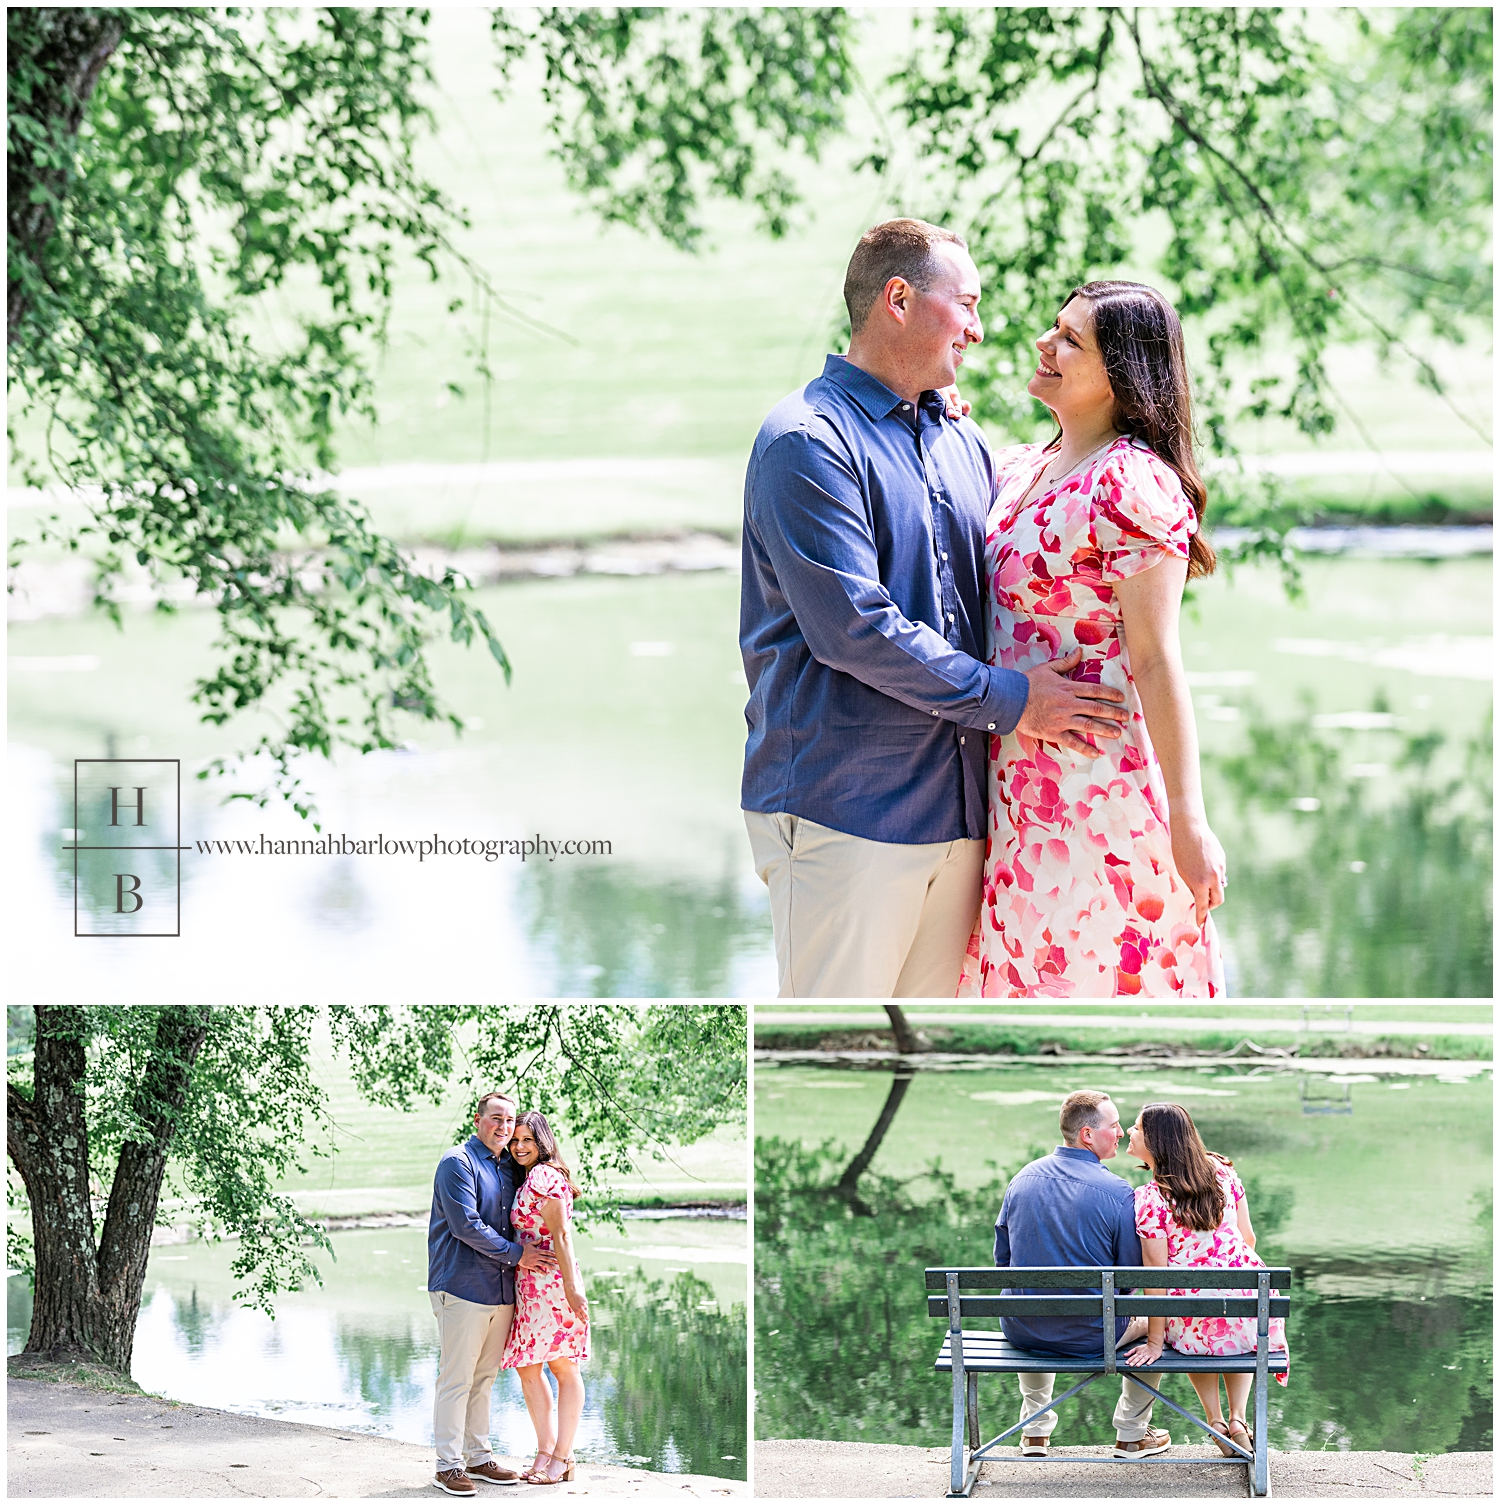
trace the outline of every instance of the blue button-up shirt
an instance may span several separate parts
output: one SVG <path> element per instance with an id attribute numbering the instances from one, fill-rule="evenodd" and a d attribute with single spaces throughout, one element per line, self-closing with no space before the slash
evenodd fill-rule
<path id="1" fill-rule="evenodd" d="M 1024 1166 L 1010 1181 L 996 1225 L 994 1257 L 996 1266 L 1141 1266 L 1133 1187 L 1105 1168 L 1090 1150 L 1059 1145 L 1049 1156 Z M 1099 1355 L 1102 1351 L 1102 1320 L 1098 1317 L 1037 1316 L 1028 1318 L 1005 1316 L 1001 1325 L 1008 1339 L 1019 1346 L 1076 1355 Z M 1098 1294 L 1097 1288 L 1014 1290 L 1006 1294 Z M 1117 1316 L 1115 1342 L 1123 1335 L 1128 1320 Z"/>
<path id="2" fill-rule="evenodd" d="M 823 376 L 777 404 L 756 438 L 746 477 L 740 642 L 750 693 L 742 804 L 749 811 L 796 814 L 849 835 L 910 844 L 985 837 L 987 735 L 1014 729 L 1029 690 L 1023 674 L 985 664 L 984 535 L 994 484 L 993 460 L 976 424 L 946 420 L 941 397 L 926 392 L 915 407 L 842 357 L 830 355 Z"/>
<path id="3" fill-rule="evenodd" d="M 507 1155 L 495 1158 L 475 1134 L 466 1142 L 443 1153 L 435 1173 L 433 1202 L 429 1226 L 429 1292 L 445 1292 L 465 1300 L 486 1305 L 515 1304 L 515 1267 L 523 1254 L 523 1245 L 514 1239 L 510 1212 L 518 1180 L 517 1168 Z"/>

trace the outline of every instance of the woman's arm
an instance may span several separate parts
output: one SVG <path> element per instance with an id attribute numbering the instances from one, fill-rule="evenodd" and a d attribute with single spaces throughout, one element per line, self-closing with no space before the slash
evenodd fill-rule
<path id="1" fill-rule="evenodd" d="M 1134 1367 L 1153 1363 L 1160 1357 L 1163 1350 L 1166 1318 L 1162 1316 L 1151 1316 L 1148 1321 L 1145 1343 L 1125 1353 L 1126 1363 Z M 1168 1263 L 1168 1243 L 1166 1239 L 1153 1239 L 1142 1236 L 1140 1240 L 1142 1264 L 1149 1267 L 1165 1267 Z M 1146 1290 L 1143 1295 L 1164 1295 L 1166 1288 Z"/>
<path id="2" fill-rule="evenodd" d="M 588 1319 L 588 1306 L 584 1294 L 571 1236 L 571 1220 L 561 1199 L 547 1198 L 540 1203 L 540 1213 L 558 1255 L 558 1263 L 563 1279 L 565 1295 L 571 1309 L 581 1318 Z"/>
<path id="3" fill-rule="evenodd" d="M 1197 923 L 1201 928 L 1211 910 L 1223 903 L 1226 878 L 1224 850 L 1208 825 L 1203 803 L 1195 724 L 1181 660 L 1178 626 L 1180 602 L 1186 580 L 1187 560 L 1169 556 L 1159 564 L 1113 585 L 1120 603 L 1131 670 L 1140 698 L 1149 735 L 1162 769 L 1168 796 L 1173 859 L 1179 874 L 1194 896 Z"/>
<path id="4" fill-rule="evenodd" d="M 1236 1219 L 1238 1230 L 1246 1243 L 1253 1251 L 1256 1243 L 1256 1236 L 1253 1229 L 1248 1208 L 1248 1200 L 1243 1195 L 1236 1206 Z"/>

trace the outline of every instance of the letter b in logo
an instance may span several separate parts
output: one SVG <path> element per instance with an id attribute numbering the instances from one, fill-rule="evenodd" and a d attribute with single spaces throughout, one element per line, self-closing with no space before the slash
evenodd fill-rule
<path id="1" fill-rule="evenodd" d="M 115 873 L 116 891 L 115 912 L 119 914 L 132 914 L 143 908 L 144 902 L 140 894 L 141 880 L 137 875 Z"/>

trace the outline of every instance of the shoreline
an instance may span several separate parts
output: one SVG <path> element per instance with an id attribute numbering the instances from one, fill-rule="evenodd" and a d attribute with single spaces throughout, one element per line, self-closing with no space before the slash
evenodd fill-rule
<path id="1" fill-rule="evenodd" d="M 807 1440 L 764 1440 L 753 1444 L 756 1499 L 842 1498 L 846 1499 L 943 1498 L 949 1485 L 949 1448 Z M 1083 1455 L 1099 1456 L 1104 1446 L 1056 1447 L 1049 1459 L 1024 1463 L 985 1463 L 970 1498 L 975 1501 L 997 1498 L 1244 1498 L 1248 1492 L 1244 1467 L 1219 1463 L 1213 1447 L 1177 1444 L 1172 1456 L 1202 1461 L 1170 1466 L 1149 1463 L 1087 1463 Z M 1493 1495 L 1493 1453 L 1407 1454 L 1384 1452 L 1283 1452 L 1270 1450 L 1271 1498 L 1382 1498 L 1400 1495 L 1487 1496 Z"/>
<path id="2" fill-rule="evenodd" d="M 245 1416 L 183 1402 L 50 1379 L 7 1378 L 7 1493 L 9 1498 L 183 1498 L 244 1497 L 433 1498 L 434 1449 L 359 1432 Z M 549 1493 L 716 1500 L 749 1494 L 746 1481 L 705 1475 L 656 1473 L 619 1464 L 596 1464 L 580 1458 L 573 1483 L 554 1487 Z M 477 1499 L 511 1497 L 490 1485 L 479 1484 Z M 522 1468 L 531 1460 L 499 1459 L 503 1466 Z"/>

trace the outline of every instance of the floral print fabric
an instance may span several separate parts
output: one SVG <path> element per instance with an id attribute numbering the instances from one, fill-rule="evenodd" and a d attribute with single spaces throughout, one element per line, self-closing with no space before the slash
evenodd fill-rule
<path id="1" fill-rule="evenodd" d="M 1118 739 L 1100 739 L 1098 760 L 1016 733 L 990 737 L 988 837 L 981 914 L 960 991 L 1000 997 L 1216 997 L 1223 993 L 1223 971 L 1214 925 L 1197 926 L 1193 898 L 1173 865 L 1165 786 L 1135 688 L 1114 585 L 1172 556 L 1185 558 L 1197 518 L 1174 472 L 1144 445 L 1124 437 L 1078 472 L 1023 504 L 1023 496 L 1047 461 L 1040 445 L 1014 446 L 997 454 L 997 489 L 986 542 L 990 663 L 1024 671 L 1080 646 L 1085 658 L 1073 677 L 1124 690 L 1129 717 Z"/>
<path id="2" fill-rule="evenodd" d="M 561 1270 L 516 1270 L 516 1308 L 501 1367 L 516 1368 L 543 1363 L 555 1358 L 582 1360 L 589 1358 L 589 1333 L 587 1321 L 576 1314 L 567 1303 Z M 541 1215 L 541 1203 L 550 1198 L 562 1202 L 566 1216 L 570 1217 L 574 1194 L 565 1176 L 553 1166 L 540 1163 L 533 1166 L 515 1196 L 511 1220 L 518 1239 L 538 1245 L 544 1252 L 554 1253 L 552 1241 Z"/>
<path id="3" fill-rule="evenodd" d="M 1166 1240 L 1169 1266 L 1211 1266 L 1225 1268 L 1265 1268 L 1264 1262 L 1245 1241 L 1238 1227 L 1237 1210 L 1245 1195 L 1242 1183 L 1232 1167 L 1214 1158 L 1213 1163 L 1226 1201 L 1219 1226 L 1211 1230 L 1189 1229 L 1178 1221 L 1165 1195 L 1154 1180 L 1135 1190 L 1137 1232 L 1143 1239 Z M 1235 1355 L 1253 1352 L 1256 1347 L 1256 1318 L 1197 1317 L 1188 1318 L 1166 1317 L 1165 1341 L 1168 1346 L 1182 1353 L 1197 1355 Z M 1269 1347 L 1272 1351 L 1287 1352 L 1284 1318 L 1269 1319 Z M 1254 1288 L 1242 1291 L 1213 1291 L 1212 1295 L 1255 1295 Z M 1196 1290 L 1172 1289 L 1168 1295 L 1203 1295 Z M 1283 1386 L 1288 1382 L 1285 1375 L 1275 1376 Z"/>

